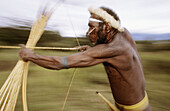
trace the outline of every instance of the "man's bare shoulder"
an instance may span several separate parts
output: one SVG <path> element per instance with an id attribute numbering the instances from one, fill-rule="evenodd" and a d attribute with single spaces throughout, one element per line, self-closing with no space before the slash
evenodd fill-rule
<path id="1" fill-rule="evenodd" d="M 120 53 L 121 50 L 117 47 L 115 47 L 109 44 L 100 44 L 95 46 L 90 48 L 83 53 L 86 54 L 92 57 L 97 58 L 103 58 L 116 56 L 119 52 Z"/>

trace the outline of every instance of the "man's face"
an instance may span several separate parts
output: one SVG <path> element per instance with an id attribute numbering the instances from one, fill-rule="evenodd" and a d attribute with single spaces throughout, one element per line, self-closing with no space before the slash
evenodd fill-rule
<path id="1" fill-rule="evenodd" d="M 86 34 L 90 37 L 89 38 L 93 45 L 95 45 L 97 43 L 98 37 L 99 26 L 100 20 L 97 19 L 97 16 L 96 16 L 92 14 L 90 18 L 89 21 L 88 25 L 89 27 L 89 28 Z M 91 19 L 93 19 L 93 21 L 90 20 Z M 96 20 L 96 21 L 95 22 L 95 20 Z"/>
<path id="2" fill-rule="evenodd" d="M 98 34 L 99 28 L 99 23 L 98 22 L 90 21 L 89 20 L 88 27 L 89 25 L 89 30 L 87 31 L 87 35 L 88 35 L 90 40 L 93 45 L 95 45 L 97 42 L 98 36 L 97 32 Z"/>

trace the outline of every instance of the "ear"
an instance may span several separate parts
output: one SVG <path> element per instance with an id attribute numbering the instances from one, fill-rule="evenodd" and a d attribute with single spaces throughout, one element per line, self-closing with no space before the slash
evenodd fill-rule
<path id="1" fill-rule="evenodd" d="M 105 23 L 103 27 L 103 30 L 105 34 L 109 33 L 110 32 L 112 28 L 110 24 L 106 23 Z"/>

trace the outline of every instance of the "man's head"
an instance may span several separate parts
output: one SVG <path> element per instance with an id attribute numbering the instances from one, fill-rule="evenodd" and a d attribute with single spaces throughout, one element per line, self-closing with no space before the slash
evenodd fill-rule
<path id="1" fill-rule="evenodd" d="M 106 43 L 107 37 L 109 33 L 116 30 L 121 32 L 124 31 L 124 28 L 121 27 L 119 18 L 116 13 L 109 9 L 110 8 L 101 7 L 96 9 L 94 8 L 89 8 L 89 11 L 91 14 L 89 21 L 89 29 L 87 33 L 88 37 L 89 35 L 90 40 L 93 44 L 97 44 Z"/>

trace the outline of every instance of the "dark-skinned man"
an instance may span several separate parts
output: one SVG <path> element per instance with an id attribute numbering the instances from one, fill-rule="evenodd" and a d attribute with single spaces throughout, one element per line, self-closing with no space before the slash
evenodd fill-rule
<path id="1" fill-rule="evenodd" d="M 104 66 L 109 79 L 110 85 L 112 92 L 112 94 L 116 102 L 115 103 L 117 107 L 120 111 L 151 111 L 151 109 L 145 88 L 145 81 L 144 74 L 140 58 L 137 49 L 136 45 L 130 34 L 127 29 L 121 27 L 120 21 L 118 16 L 113 11 L 108 8 L 103 7 L 97 8 L 90 7 L 89 10 L 91 16 L 89 20 L 89 29 L 87 33 L 91 42 L 95 45 L 93 47 L 83 46 L 82 45 L 82 49 L 86 49 L 85 51 L 63 57 L 51 56 L 46 56 L 35 54 L 32 50 L 28 49 L 23 46 L 19 54 L 21 58 L 25 61 L 30 61 L 36 64 L 45 68 L 57 70 L 69 68 L 74 68 L 87 67 L 102 63 Z"/>

